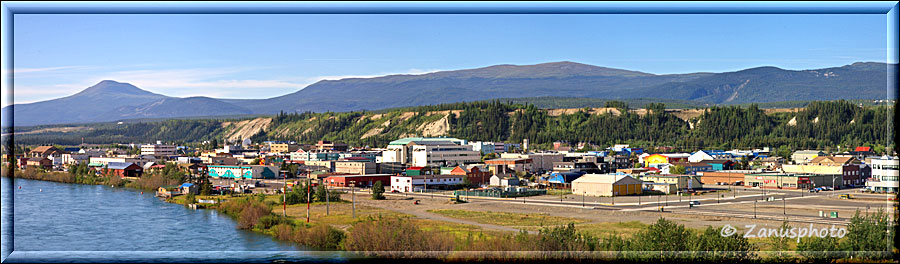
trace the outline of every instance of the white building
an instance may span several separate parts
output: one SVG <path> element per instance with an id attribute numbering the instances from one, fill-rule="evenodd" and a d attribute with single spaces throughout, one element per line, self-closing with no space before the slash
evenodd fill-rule
<path id="1" fill-rule="evenodd" d="M 411 143 L 412 161 L 412 166 L 419 166 L 423 167 L 428 166 L 436 167 L 462 165 L 470 163 L 474 163 L 481 162 L 481 157 L 480 152 L 473 151 L 471 145 L 460 145 L 447 141 L 432 141 L 430 142 L 415 142 Z"/>
<path id="2" fill-rule="evenodd" d="M 175 155 L 176 151 L 176 147 L 174 145 L 156 144 L 145 144 L 141 146 L 141 155 L 151 155 L 159 157 L 167 156 L 171 156 Z"/>
<path id="3" fill-rule="evenodd" d="M 688 162 L 701 162 L 705 160 L 733 160 L 733 154 L 721 151 L 707 151 L 702 150 L 695 152 L 688 157 Z"/>
<path id="4" fill-rule="evenodd" d="M 391 191 L 406 192 L 415 192 L 424 190 L 425 188 L 432 189 L 443 189 L 448 186 L 462 184 L 464 175 L 418 175 L 416 176 L 391 176 L 390 185 Z"/>
<path id="5" fill-rule="evenodd" d="M 136 157 L 90 157 L 89 161 L 89 165 L 106 166 L 111 162 L 126 163 L 134 163 L 142 167 L 146 163 L 156 161 L 156 159 L 151 156 L 145 156 L 141 155 Z"/>
<path id="6" fill-rule="evenodd" d="M 493 175 L 490 179 L 490 183 L 488 183 L 492 186 L 519 186 L 520 183 L 518 178 L 512 177 L 501 177 L 497 175 Z"/>
<path id="7" fill-rule="evenodd" d="M 89 162 L 90 156 L 87 154 L 72 153 L 68 153 L 66 154 L 62 154 L 61 156 L 63 165 L 64 164 L 75 164 L 83 162 Z"/>
<path id="8" fill-rule="evenodd" d="M 488 142 L 476 141 L 474 142 L 469 142 L 468 145 L 471 145 L 473 151 L 477 151 L 482 153 L 485 154 L 495 153 L 496 151 L 495 147 L 496 147 L 495 143 L 493 142 Z"/>
<path id="9" fill-rule="evenodd" d="M 890 157 L 886 156 L 878 159 L 872 159 L 872 177 L 866 181 L 866 188 L 872 191 L 883 192 L 897 193 L 898 189 L 898 174 L 900 167 L 900 160 L 896 157 Z"/>
<path id="10" fill-rule="evenodd" d="M 107 153 L 108 149 L 85 149 L 83 148 L 78 151 L 79 154 L 84 154 L 89 156 L 90 157 L 99 157 L 107 155 Z"/>
<path id="11" fill-rule="evenodd" d="M 460 145 L 467 145 L 467 141 L 454 138 L 441 137 L 425 138 L 415 137 L 417 138 L 403 138 L 390 142 L 387 148 L 382 153 L 381 162 L 388 163 L 399 163 L 408 165 L 412 163 L 412 145 L 420 145 L 438 141 L 444 142 L 448 141 Z"/>

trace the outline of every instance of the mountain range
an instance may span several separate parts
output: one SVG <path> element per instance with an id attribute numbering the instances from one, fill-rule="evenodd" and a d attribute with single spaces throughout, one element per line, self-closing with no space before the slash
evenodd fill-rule
<path id="1" fill-rule="evenodd" d="M 51 124 L 102 122 L 138 118 L 168 118 L 198 116 L 272 114 L 280 112 L 312 112 L 366 110 L 507 98 L 540 97 L 548 96 L 617 99 L 648 98 L 685 100 L 711 104 L 733 104 L 807 100 L 872 99 L 896 98 L 896 91 L 887 89 L 887 78 L 896 78 L 897 64 L 860 62 L 845 66 L 810 70 L 788 70 L 775 67 L 760 67 L 731 72 L 675 74 L 662 75 L 569 62 L 555 62 L 532 65 L 498 65 L 481 68 L 438 72 L 416 75 L 393 75 L 371 78 L 353 78 L 319 81 L 293 93 L 266 99 L 220 99 L 205 97 L 172 97 L 146 91 L 127 83 L 105 80 L 74 95 L 51 100 L 4 107 L 2 111 L 6 115 L 13 110 L 15 126 L 26 126 Z M 3 121 L 4 126 L 8 126 L 8 120 Z"/>

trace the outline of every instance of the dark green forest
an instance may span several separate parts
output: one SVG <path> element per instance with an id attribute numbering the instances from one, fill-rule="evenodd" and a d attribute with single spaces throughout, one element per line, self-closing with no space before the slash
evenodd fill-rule
<path id="1" fill-rule="evenodd" d="M 551 117 L 547 111 L 532 104 L 495 101 L 445 104 L 374 112 L 314 113 L 280 113 L 274 116 L 270 127 L 250 138 L 255 142 L 270 140 L 290 140 L 307 143 L 323 140 L 339 141 L 358 146 L 378 147 L 403 136 L 417 136 L 417 128 L 443 118 L 444 114 L 427 114 L 432 111 L 462 110 L 458 115 L 446 115 L 449 126 L 448 136 L 469 140 L 519 142 L 526 138 L 535 147 L 547 146 L 557 141 L 574 142 L 588 142 L 602 146 L 623 143 L 646 147 L 657 146 L 672 146 L 677 149 L 694 150 L 701 148 L 744 148 L 788 146 L 792 149 L 829 149 L 838 146 L 885 146 L 888 135 L 888 119 L 893 117 L 894 106 L 868 106 L 848 101 L 824 101 L 808 103 L 805 109 L 799 112 L 767 114 L 756 104 L 707 108 L 701 116 L 685 121 L 666 111 L 667 105 L 660 103 L 643 104 L 649 113 L 642 116 L 625 110 L 631 107 L 624 101 L 606 101 L 603 106 L 619 108 L 622 114 L 590 114 L 586 110 Z M 162 141 L 196 142 L 214 139 L 221 141 L 226 130 L 222 125 L 223 120 L 169 120 L 157 122 L 95 125 L 90 131 L 44 133 L 16 135 L 16 144 L 46 144 L 77 145 L 85 137 L 85 142 L 97 144 Z M 379 127 L 383 129 L 379 133 L 362 138 L 366 132 Z M 413 112 L 411 116 L 401 117 L 405 112 Z M 390 126 L 380 126 L 389 120 Z M 380 118 L 371 118 L 377 113 Z"/>

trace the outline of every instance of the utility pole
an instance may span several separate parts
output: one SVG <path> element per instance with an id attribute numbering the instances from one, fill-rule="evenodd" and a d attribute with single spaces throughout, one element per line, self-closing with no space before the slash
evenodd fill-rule
<path id="1" fill-rule="evenodd" d="M 356 219 L 355 214 L 355 181 L 350 181 L 351 185 L 352 206 L 352 217 Z"/>
<path id="2" fill-rule="evenodd" d="M 585 200 L 586 192 L 583 192 L 582 207 L 585 207 Z"/>
<path id="3" fill-rule="evenodd" d="M 759 201 L 754 200 L 754 220 L 757 216 L 757 202 Z"/>
<path id="4" fill-rule="evenodd" d="M 287 188 L 286 181 L 286 174 L 283 174 L 283 217 L 286 216 L 286 186 Z"/>
<path id="5" fill-rule="evenodd" d="M 326 216 L 328 216 L 330 212 L 329 203 L 330 203 L 330 199 L 329 195 L 328 188 L 327 184 L 324 185 L 325 190 L 326 202 Z M 324 179 L 323 182 L 319 184 L 324 184 Z"/>

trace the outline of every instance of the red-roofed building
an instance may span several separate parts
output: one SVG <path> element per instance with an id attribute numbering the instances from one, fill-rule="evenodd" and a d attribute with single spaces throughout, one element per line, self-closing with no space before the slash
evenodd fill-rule
<path id="1" fill-rule="evenodd" d="M 867 152 L 871 151 L 871 147 L 856 147 L 855 151 L 860 152 Z"/>
<path id="2" fill-rule="evenodd" d="M 490 171 L 483 171 L 479 168 L 474 166 L 468 169 L 458 166 L 452 169 L 447 175 L 465 175 L 469 182 L 476 184 L 480 184 L 488 182 L 492 174 Z"/>
<path id="3" fill-rule="evenodd" d="M 661 171 L 657 168 L 651 167 L 646 167 L 642 168 L 647 170 L 647 173 L 658 173 Z"/>

